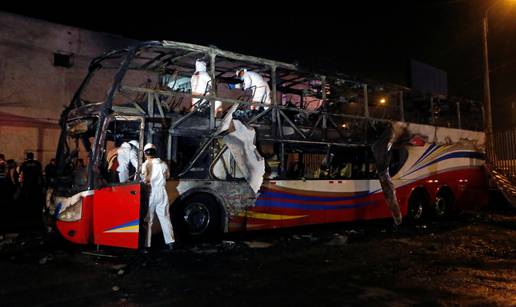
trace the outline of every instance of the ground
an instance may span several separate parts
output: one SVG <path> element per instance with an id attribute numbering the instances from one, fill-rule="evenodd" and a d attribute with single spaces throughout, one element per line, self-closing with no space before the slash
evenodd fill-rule
<path id="1" fill-rule="evenodd" d="M 225 236 L 219 242 L 182 244 L 175 252 L 167 253 L 156 249 L 147 254 L 120 249 L 102 248 L 99 256 L 94 247 L 73 246 L 52 235 L 36 230 L 4 233 L 0 242 L 0 306 L 60 305 L 144 306 L 262 306 L 273 305 L 302 306 L 334 306 L 357 305 L 389 306 L 424 305 L 477 305 L 516 306 L 516 211 L 496 198 L 489 207 L 477 212 L 467 212 L 448 220 L 392 229 L 389 221 L 350 223 Z"/>

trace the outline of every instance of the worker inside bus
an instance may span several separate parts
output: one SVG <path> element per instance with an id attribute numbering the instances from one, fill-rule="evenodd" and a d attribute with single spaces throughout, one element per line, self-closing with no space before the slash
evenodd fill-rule
<path id="1" fill-rule="evenodd" d="M 192 95 L 205 96 L 209 94 L 212 89 L 212 82 L 211 77 L 207 71 L 207 66 L 206 62 L 201 59 L 197 59 L 195 63 L 195 71 L 191 78 L 191 89 Z M 194 111 L 198 107 L 202 105 L 206 104 L 207 100 L 204 98 L 198 98 L 192 97 L 192 99 L 190 111 Z M 215 116 L 222 111 L 221 107 L 222 103 L 219 101 L 215 101 L 214 104 Z"/>
<path id="2" fill-rule="evenodd" d="M 139 160 L 138 155 L 138 151 L 139 143 L 135 139 L 128 142 L 124 142 L 120 139 L 115 139 L 114 143 L 114 147 L 109 150 L 107 156 L 107 168 L 109 174 L 107 180 L 113 183 L 124 183 L 128 181 L 136 180 L 135 176 L 137 176 L 136 171 L 138 167 Z"/>
<path id="3" fill-rule="evenodd" d="M 244 68 L 245 69 L 238 69 L 236 72 L 236 77 L 241 80 L 241 83 L 233 84 L 228 85 L 230 89 L 236 88 L 238 89 L 242 89 L 245 91 L 251 91 L 251 102 L 254 102 L 269 105 L 271 104 L 271 93 L 270 88 L 268 84 L 260 74 L 256 72 L 250 71 Z M 249 107 L 252 110 L 258 110 L 260 106 L 253 105 Z M 269 107 L 265 107 L 266 110 Z"/>

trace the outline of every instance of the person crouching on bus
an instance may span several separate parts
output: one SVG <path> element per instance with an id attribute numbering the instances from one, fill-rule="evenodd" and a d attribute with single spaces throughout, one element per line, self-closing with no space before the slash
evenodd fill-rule
<path id="1" fill-rule="evenodd" d="M 157 157 L 156 147 L 152 144 L 145 144 L 144 151 L 146 160 L 142 166 L 142 173 L 143 183 L 150 187 L 149 202 L 147 214 L 145 221 L 147 224 L 145 244 L 145 248 L 150 248 L 151 244 L 152 230 L 154 215 L 156 214 L 159 220 L 167 249 L 172 250 L 175 241 L 173 229 L 170 218 L 168 197 L 166 189 L 166 180 L 169 176 L 169 171 L 166 163 Z"/>
<path id="2" fill-rule="evenodd" d="M 236 76 L 242 81 L 243 85 L 237 84 L 233 87 L 237 88 L 241 88 L 245 91 L 251 88 L 252 92 L 252 102 L 260 103 L 270 105 L 271 103 L 271 94 L 270 88 L 268 84 L 261 75 L 255 72 L 244 69 L 240 69 L 236 71 Z M 249 108 L 252 110 L 255 110 L 261 107 L 253 105 Z M 269 107 L 265 107 L 266 110 Z"/>

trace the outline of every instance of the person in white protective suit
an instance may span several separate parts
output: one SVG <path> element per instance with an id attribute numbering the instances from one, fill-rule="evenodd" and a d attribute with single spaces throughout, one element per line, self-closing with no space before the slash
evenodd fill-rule
<path id="1" fill-rule="evenodd" d="M 207 70 L 207 65 L 204 61 L 197 59 L 195 63 L 195 71 L 191 78 L 191 87 L 192 95 L 206 95 L 210 92 L 212 85 L 211 78 Z M 197 103 L 203 99 L 200 98 L 192 98 L 192 102 L 191 111 L 193 111 Z M 220 111 L 221 103 L 220 101 L 215 101 L 215 112 Z"/>
<path id="2" fill-rule="evenodd" d="M 156 148 L 154 145 L 149 143 L 145 145 L 144 152 L 146 159 L 142 166 L 142 173 L 143 183 L 150 187 L 150 191 L 149 198 L 147 215 L 145 219 L 147 224 L 147 228 L 145 243 L 145 247 L 149 248 L 151 245 L 152 227 L 155 214 L 156 214 L 159 220 L 167 249 L 172 250 L 175 241 L 174 234 L 169 211 L 169 202 L 166 187 L 166 180 L 169 176 L 169 171 L 166 163 L 157 157 Z"/>
<path id="3" fill-rule="evenodd" d="M 136 140 L 132 140 L 129 142 L 123 142 L 119 148 L 117 154 L 118 164 L 119 164 L 117 169 L 120 183 L 126 183 L 130 178 L 130 164 L 134 169 L 134 176 L 138 168 L 138 150 L 139 144 Z"/>
<path id="4" fill-rule="evenodd" d="M 237 77 L 244 83 L 235 85 L 235 88 L 241 88 L 245 90 L 251 89 L 253 94 L 252 97 L 252 102 L 262 103 L 269 105 L 271 104 L 271 93 L 270 88 L 268 84 L 261 75 L 255 72 L 244 69 L 240 69 L 236 71 Z M 250 109 L 254 110 L 260 107 L 252 105 Z M 266 110 L 268 107 L 265 107 Z"/>

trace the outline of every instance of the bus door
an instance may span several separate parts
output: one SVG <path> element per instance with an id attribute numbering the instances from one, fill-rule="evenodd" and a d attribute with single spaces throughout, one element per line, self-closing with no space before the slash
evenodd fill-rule
<path id="1" fill-rule="evenodd" d="M 142 163 L 143 133 L 144 124 L 142 118 L 131 116 L 132 117 L 113 116 L 106 132 L 106 139 L 102 161 L 98 162 L 102 178 L 102 182 L 94 195 L 93 219 L 94 243 L 98 245 L 132 248 L 138 248 L 140 228 L 140 215 L 142 200 L 142 190 L 139 176 Z M 129 179 L 121 184 L 120 179 L 124 177 L 118 175 L 117 168 L 117 150 L 123 142 L 127 143 L 136 140 L 139 145 L 137 152 L 138 165 L 129 167 Z"/>

